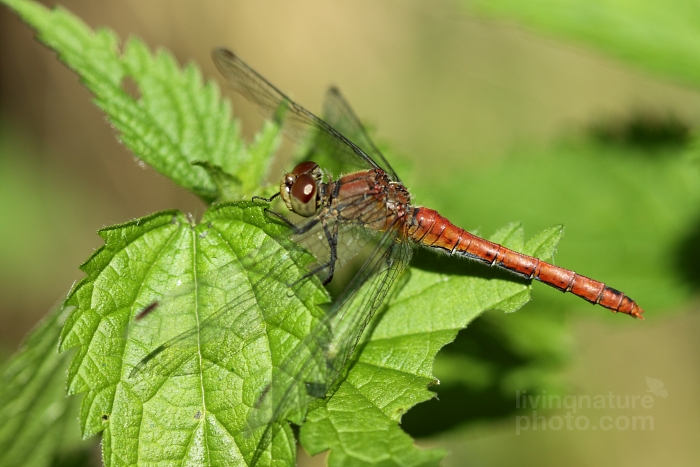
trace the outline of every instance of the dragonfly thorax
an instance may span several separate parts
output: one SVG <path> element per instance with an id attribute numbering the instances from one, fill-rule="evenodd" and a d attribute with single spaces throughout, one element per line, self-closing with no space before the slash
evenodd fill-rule
<path id="1" fill-rule="evenodd" d="M 280 195 L 288 208 L 293 212 L 304 217 L 309 217 L 315 214 L 320 204 L 319 189 L 319 184 L 322 179 L 322 171 L 315 162 L 307 161 L 299 164 L 289 173 L 286 174 L 280 184 Z"/>

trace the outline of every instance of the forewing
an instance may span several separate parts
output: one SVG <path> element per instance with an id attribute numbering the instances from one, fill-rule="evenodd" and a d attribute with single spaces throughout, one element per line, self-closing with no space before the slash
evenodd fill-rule
<path id="1" fill-rule="evenodd" d="M 292 140 L 305 146 L 309 154 L 317 153 L 328 154 L 350 166 L 366 169 L 371 168 L 381 168 L 361 148 L 337 130 L 292 100 L 250 67 L 237 56 L 227 49 L 219 48 L 214 50 L 212 56 L 216 65 L 233 89 L 241 94 L 254 104 L 258 105 L 264 115 L 280 122 L 283 130 Z"/>

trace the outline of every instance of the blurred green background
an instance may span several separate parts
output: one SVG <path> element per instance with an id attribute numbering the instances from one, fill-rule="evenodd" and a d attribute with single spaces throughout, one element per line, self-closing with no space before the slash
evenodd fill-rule
<path id="1" fill-rule="evenodd" d="M 529 235 L 554 224 L 564 224 L 567 232 L 555 258 L 557 263 L 630 293 L 646 310 L 646 322 L 637 322 L 536 284 L 531 302 L 514 316 L 490 312 L 467 329 L 436 363 L 440 400 L 421 405 L 406 415 L 403 426 L 426 446 L 444 446 L 452 452 L 443 465 L 694 465 L 700 454 L 700 404 L 693 389 L 700 385 L 699 305 L 700 262 L 700 172 L 696 134 L 700 116 L 700 8 L 685 2 L 555 1 L 325 1 L 93 2 L 74 0 L 61 3 L 93 27 L 108 26 L 124 38 L 137 34 L 153 48 L 166 47 L 183 63 L 195 60 L 209 78 L 219 79 L 208 54 L 214 46 L 229 46 L 271 81 L 313 111 L 319 110 L 326 86 L 336 83 L 390 151 L 417 202 L 437 209 L 463 227 L 488 235 L 508 222 L 521 221 Z M 199 215 L 205 207 L 194 197 L 150 170 L 140 167 L 122 146 L 75 76 L 32 38 L 32 32 L 7 10 L 0 7 L 0 353 L 4 359 L 16 349 L 22 337 L 81 276 L 77 266 L 102 244 L 95 230 L 163 209 L 176 208 Z M 602 417 L 653 416 L 653 429 L 526 430 L 516 434 L 516 417 L 532 413 L 515 409 L 517 390 L 574 395 L 654 395 L 650 410 L 598 409 L 581 412 L 594 424 Z M 234 95 L 234 110 L 251 137 L 263 122 L 255 109 Z M 646 377 L 662 381 L 666 397 Z M 548 417 L 563 416 L 566 410 L 544 412 Z M 319 463 L 301 456 L 303 465 Z"/>

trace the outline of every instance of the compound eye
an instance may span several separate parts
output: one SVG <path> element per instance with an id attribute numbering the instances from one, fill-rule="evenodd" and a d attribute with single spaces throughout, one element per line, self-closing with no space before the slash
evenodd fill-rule
<path id="1" fill-rule="evenodd" d="M 291 173 L 295 175 L 309 174 L 313 172 L 319 165 L 312 161 L 306 161 L 299 164 L 295 167 Z"/>
<path id="2" fill-rule="evenodd" d="M 316 212 L 317 206 L 317 186 L 316 179 L 307 172 L 297 176 L 291 188 L 291 203 L 293 212 L 304 217 L 310 217 Z"/>

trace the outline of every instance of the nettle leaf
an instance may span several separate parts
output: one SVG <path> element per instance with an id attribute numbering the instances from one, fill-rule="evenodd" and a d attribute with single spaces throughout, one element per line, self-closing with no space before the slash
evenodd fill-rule
<path id="1" fill-rule="evenodd" d="M 258 444 L 255 436 L 243 436 L 248 413 L 269 379 L 273 363 L 279 364 L 303 339 L 324 313 L 316 306 L 328 301 L 327 294 L 317 281 L 300 280 L 307 271 L 304 265 L 312 259 L 291 242 L 280 241 L 287 228 L 268 221 L 262 206 L 247 202 L 236 204 L 220 204 L 209 210 L 197 226 L 178 212 L 165 212 L 100 231 L 106 244 L 81 267 L 88 276 L 72 292 L 66 303 L 77 308 L 68 320 L 62 334 L 61 349 L 79 347 L 68 374 L 69 393 L 86 392 L 81 411 L 81 421 L 85 437 L 103 431 L 103 450 L 105 465 L 178 463 L 182 464 L 241 465 L 250 461 Z M 294 463 L 295 439 L 288 425 L 283 424 L 272 440 L 271 449 L 277 462 Z M 159 307 L 141 321 L 131 325 L 134 315 L 156 301 Z M 155 349 L 168 342 L 170 347 L 140 367 L 139 363 Z M 270 461 L 263 456 L 258 465 Z"/>
<path id="2" fill-rule="evenodd" d="M 73 456 L 72 460 L 77 461 L 76 455 L 85 457 L 85 453 L 93 444 L 81 442 L 79 430 L 75 422 L 80 401 L 77 397 L 66 397 L 63 383 L 71 355 L 67 353 L 59 354 L 57 350 L 57 341 L 65 319 L 71 310 L 58 307 L 28 336 L 17 354 L 4 365 L 0 377 L 0 457 L 0 465 L 7 467 L 32 465 L 37 467 L 54 465 L 55 461 Z"/>
<path id="3" fill-rule="evenodd" d="M 230 118 L 231 111 L 229 101 L 222 101 L 218 87 L 214 82 L 203 83 L 200 69 L 192 63 L 182 70 L 169 52 L 160 49 L 154 56 L 141 40 L 133 38 L 127 41 L 120 55 L 118 38 L 112 31 L 103 28 L 93 31 L 79 19 L 60 7 L 50 10 L 40 4 L 24 0 L 2 0 L 37 31 L 37 38 L 57 53 L 59 59 L 80 76 L 81 81 L 95 96 L 94 103 L 102 109 L 118 132 L 120 140 L 142 161 L 207 202 L 229 199 L 239 199 L 257 189 L 264 180 L 269 164 L 269 153 L 280 143 L 279 128 L 271 122 L 249 151 L 241 139 L 239 123 Z M 218 185 L 207 170 L 194 162 L 204 162 L 230 175 L 238 175 L 235 189 L 228 185 L 225 193 L 220 193 Z"/>
<path id="4" fill-rule="evenodd" d="M 486 310 L 515 311 L 529 300 L 531 286 L 525 281 L 513 281 L 512 276 L 493 271 L 485 267 L 456 258 L 449 258 L 461 265 L 466 273 L 474 272 L 474 268 L 482 270 L 473 275 L 451 275 L 412 268 L 407 282 L 390 302 L 386 311 L 374 320 L 361 345 L 361 354 L 357 351 L 347 377 L 328 401 L 308 414 L 306 423 L 301 427 L 301 443 L 311 455 L 330 449 L 329 466 L 383 465 L 410 466 L 437 465 L 446 452 L 438 449 L 422 450 L 415 447 L 410 437 L 400 429 L 399 424 L 402 415 L 415 405 L 435 396 L 427 387 L 438 382 L 431 373 L 435 356 L 442 347 L 453 341 L 459 331 Z M 522 226 L 513 224 L 500 230 L 489 239 L 507 247 L 546 259 L 552 256 L 564 230 L 559 225 L 537 234 L 524 245 Z"/>

